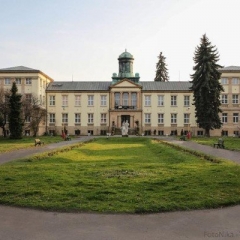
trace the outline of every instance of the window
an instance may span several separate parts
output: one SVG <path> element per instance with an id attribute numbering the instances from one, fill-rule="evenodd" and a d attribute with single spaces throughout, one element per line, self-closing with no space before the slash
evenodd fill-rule
<path id="1" fill-rule="evenodd" d="M 123 93 L 123 104 L 121 105 L 125 106 L 128 106 L 130 104 L 128 102 L 129 98 L 129 94 L 127 93 Z"/>
<path id="2" fill-rule="evenodd" d="M 188 124 L 190 123 L 189 119 L 190 121 L 190 114 L 188 114 L 184 113 L 184 124 Z"/>
<path id="3" fill-rule="evenodd" d="M 197 136 L 203 136 L 203 131 L 197 131 Z"/>
<path id="4" fill-rule="evenodd" d="M 171 106 L 177 106 L 177 96 L 171 96 Z"/>
<path id="5" fill-rule="evenodd" d="M 68 106 L 68 96 L 66 95 L 62 95 L 62 106 Z"/>
<path id="6" fill-rule="evenodd" d="M 228 114 L 226 113 L 222 113 L 222 123 L 227 123 L 228 119 Z"/>
<path id="7" fill-rule="evenodd" d="M 80 106 L 81 104 L 81 96 L 79 95 L 75 95 L 75 106 Z"/>
<path id="8" fill-rule="evenodd" d="M 30 116 L 26 116 L 25 121 L 26 123 L 30 123 L 31 121 L 31 117 Z"/>
<path id="9" fill-rule="evenodd" d="M 68 114 L 64 113 L 62 115 L 62 123 L 68 123 Z"/>
<path id="10" fill-rule="evenodd" d="M 160 113 L 159 115 L 158 113 L 158 124 L 163 124 L 164 122 L 164 114 Z"/>
<path id="11" fill-rule="evenodd" d="M 131 104 L 135 109 L 137 106 L 137 93 L 131 93 Z"/>
<path id="12" fill-rule="evenodd" d="M 20 85 L 21 83 L 21 78 L 16 78 L 15 82 L 16 82 L 17 85 Z"/>
<path id="13" fill-rule="evenodd" d="M 184 105 L 185 107 L 189 107 L 190 105 L 190 96 L 184 96 Z"/>
<path id="14" fill-rule="evenodd" d="M 239 78 L 232 78 L 232 85 L 238 85 L 239 83 Z"/>
<path id="15" fill-rule="evenodd" d="M 159 137 L 160 136 L 164 136 L 164 131 L 160 130 L 158 132 Z"/>
<path id="16" fill-rule="evenodd" d="M 55 123 L 55 113 L 50 113 L 49 118 L 49 122 L 51 123 Z"/>
<path id="17" fill-rule="evenodd" d="M 238 123 L 239 121 L 239 114 L 237 113 L 233 113 L 233 123 Z"/>
<path id="18" fill-rule="evenodd" d="M 92 95 L 88 95 L 88 106 L 93 106 L 94 104 L 94 96 Z"/>
<path id="19" fill-rule="evenodd" d="M 228 136 L 228 131 L 222 130 L 222 136 Z"/>
<path id="20" fill-rule="evenodd" d="M 222 97 L 221 100 L 222 105 L 223 104 L 227 104 L 228 102 L 228 95 L 225 94 L 220 96 Z"/>
<path id="21" fill-rule="evenodd" d="M 145 106 L 151 106 L 151 96 L 150 95 L 146 95 L 145 98 Z"/>
<path id="22" fill-rule="evenodd" d="M 91 114 L 88 114 L 88 124 L 93 124 L 94 120 L 93 117 L 93 113 L 89 113 Z"/>
<path id="23" fill-rule="evenodd" d="M 151 123 L 151 114 L 147 113 L 145 115 L 145 123 L 147 124 Z"/>
<path id="24" fill-rule="evenodd" d="M 164 106 L 164 95 L 158 95 L 158 106 Z"/>
<path id="25" fill-rule="evenodd" d="M 106 106 L 107 104 L 107 96 L 105 95 L 101 95 L 101 106 Z"/>
<path id="26" fill-rule="evenodd" d="M 226 78 L 221 78 L 221 84 L 228 84 L 228 79 Z"/>
<path id="27" fill-rule="evenodd" d="M 101 115 L 101 123 L 106 123 L 107 121 L 107 114 L 103 113 Z"/>
<path id="28" fill-rule="evenodd" d="M 239 95 L 235 94 L 233 94 L 232 97 L 232 103 L 234 104 L 238 104 L 239 102 Z"/>
<path id="29" fill-rule="evenodd" d="M 49 98 L 49 105 L 51 106 L 55 106 L 55 96 L 50 95 Z"/>
<path id="30" fill-rule="evenodd" d="M 32 83 L 32 79 L 30 78 L 26 78 L 26 83 L 27 85 L 31 85 Z"/>
<path id="31" fill-rule="evenodd" d="M 79 113 L 75 113 L 75 123 L 79 124 L 80 122 L 81 124 L 81 114 Z"/>
<path id="32" fill-rule="evenodd" d="M 171 114 L 171 124 L 176 124 L 177 122 L 177 114 L 173 113 L 175 114 Z"/>
<path id="33" fill-rule="evenodd" d="M 43 96 L 43 99 L 42 104 L 45 105 L 45 96 Z"/>
<path id="34" fill-rule="evenodd" d="M 25 98 L 28 103 L 31 103 L 32 99 L 32 94 L 25 94 Z"/>
<path id="35" fill-rule="evenodd" d="M 10 85 L 11 84 L 11 80 L 9 78 L 5 78 L 5 85 Z"/>
<path id="36" fill-rule="evenodd" d="M 120 106 L 121 105 L 120 102 L 120 93 L 116 93 L 114 94 L 115 100 L 115 106 Z"/>

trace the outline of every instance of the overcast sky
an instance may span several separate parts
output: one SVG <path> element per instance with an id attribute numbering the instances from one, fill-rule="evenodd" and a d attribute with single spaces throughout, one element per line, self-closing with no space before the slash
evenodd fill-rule
<path id="1" fill-rule="evenodd" d="M 72 81 L 72 75 L 74 81 L 111 81 L 112 73 L 118 73 L 118 56 L 127 49 L 134 57 L 134 73 L 139 73 L 141 81 L 154 81 L 158 53 L 163 52 L 168 66 L 170 81 L 189 81 L 194 63 L 193 58 L 195 49 L 200 43 L 200 39 L 205 33 L 213 45 L 217 47 L 220 57 L 219 65 L 228 66 L 232 65 L 240 66 L 240 32 L 239 28 L 240 20 L 240 0 L 234 0 L 67 0 L 0 0 L 1 11 L 0 18 L 0 68 L 19 66 L 24 66 L 40 70 L 50 76 L 56 81 Z"/>

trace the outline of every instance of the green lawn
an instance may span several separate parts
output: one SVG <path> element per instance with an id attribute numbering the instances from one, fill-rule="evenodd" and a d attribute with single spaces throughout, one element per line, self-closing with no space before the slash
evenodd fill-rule
<path id="1" fill-rule="evenodd" d="M 220 207 L 240 203 L 240 166 L 230 162 L 221 161 L 217 163 L 205 160 L 203 156 L 198 157 L 184 150 L 179 150 L 163 143 L 147 138 L 100 138 L 84 144 L 62 150 L 51 156 L 36 157 L 19 161 L 8 163 L 0 166 L 0 204 L 30 207 L 48 210 L 70 211 L 143 213 Z"/>
<path id="2" fill-rule="evenodd" d="M 235 150 L 240 151 L 240 138 L 234 137 L 221 137 L 224 141 L 225 150 L 226 149 L 231 150 Z M 192 140 L 197 142 L 198 143 L 205 145 L 213 146 L 215 142 L 216 143 L 218 142 L 219 137 L 193 137 Z"/>
<path id="3" fill-rule="evenodd" d="M 16 139 L 18 140 L 13 139 L 0 137 L 0 154 L 2 153 L 25 148 L 34 147 L 34 139 L 37 138 L 41 139 L 45 144 L 53 143 L 62 141 L 62 138 L 59 136 L 40 136 L 38 137 L 25 137 L 21 139 Z"/>

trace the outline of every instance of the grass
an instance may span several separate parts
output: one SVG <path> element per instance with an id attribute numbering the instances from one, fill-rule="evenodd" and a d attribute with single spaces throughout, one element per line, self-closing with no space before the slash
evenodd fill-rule
<path id="1" fill-rule="evenodd" d="M 198 157 L 184 150 L 179 150 L 160 142 L 146 138 L 124 138 L 96 139 L 88 143 L 72 147 L 59 151 L 52 156 L 32 157 L 34 158 L 8 163 L 0 166 L 0 204 L 37 208 L 47 210 L 86 212 L 137 213 L 145 213 L 221 207 L 240 203 L 240 167 L 232 162 L 222 161 L 216 163 L 205 160 L 203 156 Z"/>
<path id="2" fill-rule="evenodd" d="M 240 151 L 240 138 L 234 137 L 223 137 L 221 138 L 225 141 L 224 142 L 225 149 L 237 151 Z M 218 142 L 219 137 L 193 137 L 192 140 L 200 144 L 212 146 L 216 143 Z"/>
<path id="3" fill-rule="evenodd" d="M 5 152 L 9 152 L 15 150 L 23 149 L 31 147 L 34 147 L 34 139 L 37 138 L 41 139 L 45 144 L 53 143 L 62 141 L 62 138 L 59 136 L 42 136 L 38 137 L 24 137 L 21 139 L 13 139 L 0 137 L 0 154 Z"/>

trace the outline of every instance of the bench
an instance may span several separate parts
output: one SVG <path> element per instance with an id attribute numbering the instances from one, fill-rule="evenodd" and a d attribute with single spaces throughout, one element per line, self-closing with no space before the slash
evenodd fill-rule
<path id="1" fill-rule="evenodd" d="M 186 141 L 186 136 L 184 135 L 180 137 L 180 140 L 185 141 Z"/>
<path id="2" fill-rule="evenodd" d="M 35 148 L 38 144 L 39 146 L 44 145 L 44 142 L 39 139 L 35 139 Z"/>
<path id="3" fill-rule="evenodd" d="M 224 140 L 220 138 L 218 141 L 218 143 L 214 143 L 214 149 L 215 147 L 220 148 L 225 148 L 224 145 Z"/>

